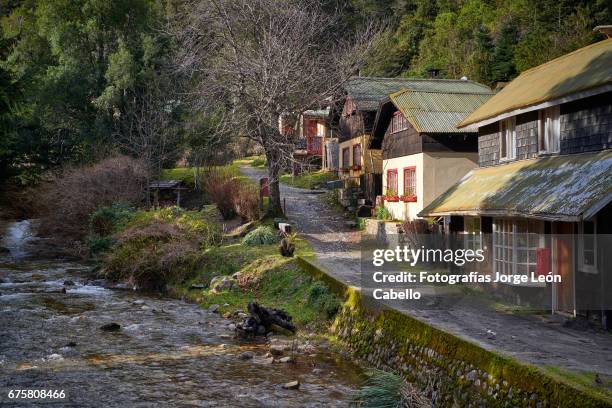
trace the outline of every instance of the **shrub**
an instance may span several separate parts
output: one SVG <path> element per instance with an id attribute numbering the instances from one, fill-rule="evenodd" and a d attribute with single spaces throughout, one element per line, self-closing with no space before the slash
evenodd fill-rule
<path id="1" fill-rule="evenodd" d="M 380 220 L 391 220 L 392 218 L 391 214 L 390 213 L 387 208 L 382 206 L 378 206 L 377 208 L 376 206 L 376 218 Z"/>
<path id="2" fill-rule="evenodd" d="M 308 300 L 309 304 L 324 313 L 330 319 L 336 315 L 341 305 L 338 299 L 323 282 L 315 281 L 310 288 Z"/>
<path id="3" fill-rule="evenodd" d="M 414 386 L 403 379 L 400 375 L 393 373 L 374 369 L 367 372 L 368 378 L 364 384 L 353 396 L 350 406 L 354 407 L 371 408 L 417 407 L 422 408 L 433 407 L 433 405 L 424 393 L 420 393 Z"/>
<path id="4" fill-rule="evenodd" d="M 44 235 L 49 235 L 79 239 L 85 236 L 88 232 L 88 223 L 83 221 L 89 219 L 90 215 L 100 208 L 120 202 L 130 205 L 135 205 L 141 202 L 144 196 L 144 188 L 147 178 L 146 168 L 142 162 L 125 156 L 115 156 L 89 166 L 67 168 L 62 172 L 51 177 L 51 181 L 41 188 L 38 211 L 41 216 L 41 223 L 39 232 Z"/>
<path id="5" fill-rule="evenodd" d="M 267 163 L 265 157 L 259 156 L 258 156 L 251 162 L 251 166 L 256 167 L 264 167 Z"/>
<path id="6" fill-rule="evenodd" d="M 90 256 L 95 256 L 107 252 L 112 247 L 113 243 L 113 238 L 109 236 L 103 236 L 95 234 L 87 235 L 86 241 L 86 245 Z"/>
<path id="7" fill-rule="evenodd" d="M 278 235 L 275 230 L 268 226 L 260 226 L 247 234 L 243 239 L 242 244 L 248 246 L 265 245 L 277 243 L 278 239 Z"/>
<path id="8" fill-rule="evenodd" d="M 214 167 L 207 170 L 205 177 L 205 188 L 209 198 L 212 202 L 216 204 L 222 216 L 225 220 L 232 219 L 236 214 L 234 198 L 239 188 L 239 182 L 230 171 L 218 167 Z"/>
<path id="9" fill-rule="evenodd" d="M 209 211 L 186 211 L 176 207 L 169 207 L 157 211 L 139 212 L 132 217 L 127 228 L 114 235 L 116 244 L 113 250 L 105 259 L 104 274 L 110 279 L 127 281 L 140 288 L 164 291 L 169 283 L 182 282 L 194 274 L 203 258 L 203 249 L 220 242 L 221 230 L 217 223 L 211 220 Z"/>
<path id="10" fill-rule="evenodd" d="M 125 204 L 120 203 L 116 203 L 109 207 L 102 207 L 98 209 L 90 215 L 90 230 L 91 234 L 102 236 L 110 235 L 119 229 L 120 225 L 128 221 L 133 214 L 135 209 Z"/>
<path id="11" fill-rule="evenodd" d="M 236 213 L 245 220 L 252 221 L 260 218 L 259 192 L 257 186 L 244 183 L 237 183 L 238 187 L 234 197 L 234 208 Z"/>

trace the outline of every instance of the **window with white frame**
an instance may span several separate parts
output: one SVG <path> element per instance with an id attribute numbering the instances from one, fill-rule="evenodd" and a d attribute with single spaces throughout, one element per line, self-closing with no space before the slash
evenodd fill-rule
<path id="1" fill-rule="evenodd" d="M 482 245 L 481 222 L 480 217 L 464 217 L 464 243 L 465 249 L 481 249 Z"/>
<path id="2" fill-rule="evenodd" d="M 400 111 L 396 111 L 393 115 L 389 126 L 389 133 L 394 133 L 399 132 L 408 128 L 408 123 L 405 117 Z"/>
<path id="3" fill-rule="evenodd" d="M 578 252 L 580 271 L 588 273 L 598 273 L 597 264 L 597 250 L 596 227 L 596 221 L 583 221 L 579 227 L 579 254 Z"/>
<path id="4" fill-rule="evenodd" d="M 515 152 L 516 146 L 516 132 L 515 128 L 516 124 L 516 117 L 512 117 L 500 121 L 500 159 L 514 159 L 516 156 Z"/>
<path id="5" fill-rule="evenodd" d="M 543 231 L 544 227 L 542 222 L 536 220 L 494 219 L 493 230 L 494 271 L 501 274 L 516 275 L 526 275 L 536 272 L 536 253 L 538 248 L 543 246 L 544 240 Z"/>
<path id="6" fill-rule="evenodd" d="M 541 110 L 539 114 L 539 127 L 538 131 L 539 147 L 540 153 L 557 153 L 560 149 L 560 132 L 561 128 L 560 123 L 560 107 L 559 105 Z"/>
<path id="7" fill-rule="evenodd" d="M 342 167 L 345 169 L 349 168 L 350 164 L 350 149 L 347 147 L 346 147 L 342 149 Z"/>

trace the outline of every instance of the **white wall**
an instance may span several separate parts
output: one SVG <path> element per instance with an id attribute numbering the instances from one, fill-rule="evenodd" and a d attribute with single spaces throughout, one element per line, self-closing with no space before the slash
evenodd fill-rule
<path id="1" fill-rule="evenodd" d="M 416 167 L 417 187 L 417 201 L 412 203 L 398 202 L 385 202 L 385 206 L 394 218 L 400 220 L 410 220 L 415 219 L 421 210 L 458 181 L 473 168 L 477 167 L 478 153 L 436 152 L 434 153 L 420 153 L 387 160 L 383 160 L 383 195 L 387 189 L 387 169 L 397 169 L 398 179 L 398 195 L 402 195 L 404 191 L 404 183 L 403 170 L 407 167 Z"/>

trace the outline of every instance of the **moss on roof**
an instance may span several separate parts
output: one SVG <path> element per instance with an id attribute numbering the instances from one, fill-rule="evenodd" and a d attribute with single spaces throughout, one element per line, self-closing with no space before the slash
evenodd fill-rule
<path id="1" fill-rule="evenodd" d="M 612 149 L 599 152 L 559 156 L 518 161 L 502 165 L 475 169 L 422 210 L 419 216 L 435 216 L 453 214 L 472 214 L 522 216 L 554 220 L 579 221 L 587 211 L 603 201 L 612 199 Z"/>
<path id="2" fill-rule="evenodd" d="M 461 127 L 480 122 L 514 110 L 523 108 L 591 89 L 612 83 L 612 39 L 607 39 L 567 54 L 524 72 L 506 86 L 501 91 L 463 120 L 459 125 Z"/>

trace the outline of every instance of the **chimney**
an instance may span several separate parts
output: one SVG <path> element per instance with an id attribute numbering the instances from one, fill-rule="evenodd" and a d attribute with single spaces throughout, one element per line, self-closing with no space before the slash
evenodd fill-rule
<path id="1" fill-rule="evenodd" d="M 598 32 L 602 34 L 608 38 L 612 38 L 612 25 L 599 25 L 601 26 L 596 26 L 593 30 L 593 31 Z"/>
<path id="2" fill-rule="evenodd" d="M 429 78 L 433 79 L 437 79 L 439 77 L 440 69 L 434 68 L 428 68 L 427 71 L 429 75 Z"/>

